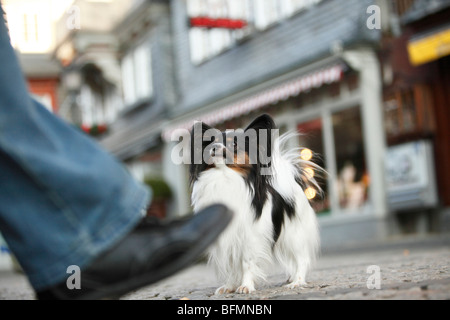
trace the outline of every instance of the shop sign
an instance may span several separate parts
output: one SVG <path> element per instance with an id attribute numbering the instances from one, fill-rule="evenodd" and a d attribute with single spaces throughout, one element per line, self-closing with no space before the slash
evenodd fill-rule
<path id="1" fill-rule="evenodd" d="M 413 65 L 419 65 L 427 63 L 433 61 L 450 54 L 450 26 L 448 26 L 443 30 L 439 31 L 427 36 L 416 37 L 415 40 L 411 40 L 408 45 L 408 49 L 410 60 Z"/>
<path id="2" fill-rule="evenodd" d="M 431 142 L 427 141 L 415 141 L 391 147 L 387 150 L 385 165 L 386 169 L 386 175 L 385 179 L 386 183 L 388 200 L 390 207 L 395 209 L 408 208 L 433 207 L 437 204 L 437 196 L 433 150 Z"/>

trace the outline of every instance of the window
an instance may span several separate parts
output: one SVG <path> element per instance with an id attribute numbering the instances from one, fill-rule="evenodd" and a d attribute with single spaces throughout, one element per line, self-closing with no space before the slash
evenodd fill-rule
<path id="1" fill-rule="evenodd" d="M 137 100 L 150 97 L 152 94 L 152 83 L 151 78 L 152 74 L 151 69 L 151 54 L 149 46 L 145 45 L 141 45 L 135 49 L 134 53 L 135 75 L 135 82 L 136 88 L 135 92 Z"/>
<path id="2" fill-rule="evenodd" d="M 94 63 L 86 63 L 80 70 L 81 82 L 78 96 L 76 100 L 76 103 L 72 104 L 72 107 L 80 110 L 73 110 L 75 114 L 79 112 L 81 116 L 81 125 L 87 128 L 91 128 L 95 126 L 104 126 L 113 122 L 116 118 L 122 104 L 122 101 L 117 89 L 116 85 L 105 77 L 101 68 Z"/>
<path id="3" fill-rule="evenodd" d="M 286 1 L 291 3 L 291 6 L 294 13 L 300 11 L 304 10 L 312 6 L 317 4 L 323 0 L 288 0 Z M 286 0 L 280 0 L 280 1 L 284 2 Z"/>
<path id="4" fill-rule="evenodd" d="M 261 30 L 266 28 L 270 25 L 278 21 L 280 17 L 280 7 L 279 0 L 254 0 L 255 18 L 254 24 L 256 28 Z"/>
<path id="5" fill-rule="evenodd" d="M 322 1 L 323 0 L 187 0 L 187 13 L 189 18 L 199 17 L 239 19 L 247 21 L 247 28 L 233 30 L 217 28 L 205 28 L 191 27 L 189 33 L 189 37 L 191 60 L 193 64 L 199 64 L 217 55 L 236 44 L 238 40 L 243 38 L 255 30 L 264 30 L 271 26 L 277 22 L 289 17 L 296 13 Z"/>
<path id="6" fill-rule="evenodd" d="M 115 88 L 112 88 L 105 96 L 101 97 L 88 86 L 90 85 L 83 84 L 80 90 L 80 94 L 75 105 L 71 107 L 76 109 L 70 111 L 72 112 L 81 112 L 81 124 L 88 128 L 98 125 L 109 125 L 116 119 L 121 107 L 121 100 Z M 78 117 L 75 113 L 75 117 L 71 119 L 77 119 Z"/>
<path id="7" fill-rule="evenodd" d="M 274 23 L 283 19 L 291 16 L 298 12 L 302 11 L 318 3 L 323 0 L 253 0 L 254 4 L 255 12 L 255 27 L 261 30 L 265 29 Z"/>
<path id="8" fill-rule="evenodd" d="M 122 60 L 122 81 L 124 101 L 127 106 L 131 105 L 142 99 L 148 99 L 152 97 L 153 93 L 151 58 L 151 48 L 148 43 L 144 43 L 139 46 L 129 51 Z"/>
<path id="9" fill-rule="evenodd" d="M 325 168 L 325 161 L 324 157 L 325 151 L 323 143 L 323 134 L 322 121 L 320 118 L 303 123 L 298 125 L 298 131 L 301 133 L 300 138 L 300 147 L 310 149 L 313 155 L 311 159 L 313 162 L 322 168 Z M 316 180 L 321 188 L 323 193 L 322 197 L 320 197 L 316 194 L 312 193 L 309 197 L 312 205 L 317 214 L 326 214 L 330 213 L 330 205 L 327 178 L 318 174 L 312 169 L 311 174 Z M 299 155 L 303 158 L 303 154 Z"/>
<path id="10" fill-rule="evenodd" d="M 123 58 L 122 63 L 122 80 L 123 92 L 124 100 L 125 104 L 130 104 L 136 100 L 135 95 L 135 90 L 134 63 L 132 54 L 128 54 Z"/>
<path id="11" fill-rule="evenodd" d="M 82 125 L 89 127 L 93 126 L 97 122 L 95 118 L 95 114 L 94 110 L 96 105 L 95 102 L 95 98 L 90 88 L 86 85 L 82 85 L 80 92 L 79 103 L 81 107 L 81 111 Z"/>
<path id="12" fill-rule="evenodd" d="M 36 4 L 29 1 L 25 3 L 9 1 L 4 8 L 7 16 L 8 25 L 12 46 L 23 53 L 42 53 L 47 52 L 52 48 L 53 42 L 52 19 L 50 10 L 43 4 Z"/>
<path id="13" fill-rule="evenodd" d="M 336 159 L 337 175 L 337 188 L 339 199 L 339 205 L 343 212 L 351 212 L 362 207 L 365 203 L 367 199 L 367 193 L 369 185 L 369 178 L 366 164 L 362 132 L 362 126 L 360 114 L 360 107 L 349 109 L 332 114 L 334 142 Z"/>
<path id="14" fill-rule="evenodd" d="M 236 43 L 237 40 L 241 39 L 250 32 L 248 28 L 234 30 L 217 28 L 204 28 L 192 27 L 189 32 L 189 36 L 191 60 L 194 64 L 199 64 L 210 58 L 219 54 Z M 247 21 L 251 21 L 251 0 L 188 0 L 187 5 L 188 17 L 206 17 L 218 19 L 219 18 L 239 19 Z"/>
<path id="15" fill-rule="evenodd" d="M 35 44 L 39 42 L 38 35 L 38 18 L 37 14 L 24 14 L 23 17 L 23 21 L 24 39 L 25 43 L 31 44 Z"/>
<path id="16" fill-rule="evenodd" d="M 398 0 L 396 1 L 392 1 L 392 7 L 394 8 L 394 12 L 401 16 L 411 8 L 414 4 L 415 0 Z"/>
<path id="17" fill-rule="evenodd" d="M 394 144 L 402 140 L 402 137 L 409 138 L 424 136 L 430 133 L 434 132 L 434 117 L 432 105 L 432 96 L 429 86 L 421 84 L 417 84 L 410 88 L 404 88 L 393 93 L 385 95 L 384 104 L 385 128 L 389 144 Z"/>

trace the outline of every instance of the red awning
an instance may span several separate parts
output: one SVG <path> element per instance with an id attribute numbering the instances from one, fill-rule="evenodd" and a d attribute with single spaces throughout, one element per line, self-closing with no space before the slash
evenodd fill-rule
<path id="1" fill-rule="evenodd" d="M 237 117 L 244 115 L 268 105 L 277 103 L 277 102 L 286 100 L 291 97 L 296 96 L 303 92 L 306 92 L 312 89 L 320 87 L 325 84 L 330 84 L 341 80 L 344 70 L 343 65 L 338 64 L 291 80 L 243 99 L 198 116 L 185 121 L 180 122 L 170 126 L 163 131 L 162 136 L 165 141 L 169 141 L 173 132 L 178 129 L 190 129 L 195 121 L 200 121 L 212 126 Z"/>

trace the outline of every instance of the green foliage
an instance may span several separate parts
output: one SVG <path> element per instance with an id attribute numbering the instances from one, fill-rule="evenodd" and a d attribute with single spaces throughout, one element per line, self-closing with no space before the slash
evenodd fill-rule
<path id="1" fill-rule="evenodd" d="M 170 199 L 172 196 L 172 191 L 169 185 L 161 178 L 149 177 L 144 178 L 144 183 L 150 187 L 152 189 L 153 193 L 153 198 L 156 199 Z"/>

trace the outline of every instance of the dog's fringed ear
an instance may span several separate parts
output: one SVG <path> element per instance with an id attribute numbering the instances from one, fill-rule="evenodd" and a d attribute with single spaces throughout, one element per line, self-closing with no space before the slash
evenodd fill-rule
<path id="1" fill-rule="evenodd" d="M 249 124 L 245 130 L 246 131 L 250 129 L 258 130 L 261 129 L 267 129 L 269 130 L 277 128 L 271 116 L 267 114 L 264 114 L 256 118 L 250 125 Z"/>
<path id="2" fill-rule="evenodd" d="M 270 163 L 272 152 L 272 145 L 273 147 L 272 138 L 272 130 L 277 129 L 275 123 L 270 115 L 264 114 L 252 121 L 250 125 L 248 125 L 245 131 L 254 130 L 257 138 L 258 157 L 257 161 L 260 166 L 265 167 L 270 167 Z"/>
<path id="3" fill-rule="evenodd" d="M 218 131 L 219 133 L 220 131 L 214 128 L 203 122 L 198 121 L 196 122 L 195 122 L 191 130 L 191 140 L 193 143 L 194 139 L 198 139 L 203 143 L 199 143 L 204 146 L 203 147 L 209 144 L 216 136 Z"/>
<path id="4" fill-rule="evenodd" d="M 203 140 L 209 140 L 204 138 L 205 132 L 213 128 L 205 123 L 198 121 L 196 121 L 193 126 L 190 133 L 190 166 L 189 170 L 190 174 L 190 184 L 192 184 L 198 177 L 204 168 L 205 164 L 203 160 L 203 151 L 206 146 L 211 142 Z"/>
<path id="5" fill-rule="evenodd" d="M 191 164 L 194 164 L 194 155 L 196 154 L 200 154 L 200 156 L 203 152 L 203 148 L 207 145 L 209 144 L 209 142 L 203 140 L 207 140 L 204 136 L 205 132 L 210 129 L 212 129 L 212 127 L 202 122 L 198 121 L 196 121 L 193 126 L 191 130 L 191 142 L 190 140 L 191 148 Z"/>
<path id="6" fill-rule="evenodd" d="M 206 131 L 210 129 L 212 129 L 212 127 L 203 122 L 199 121 L 195 121 L 195 122 L 191 130 L 191 135 L 198 134 L 202 134 Z"/>

